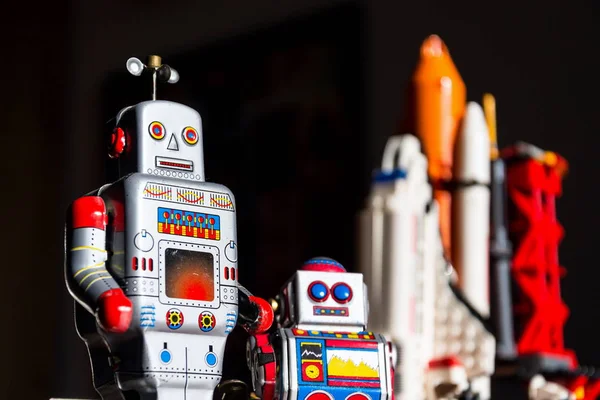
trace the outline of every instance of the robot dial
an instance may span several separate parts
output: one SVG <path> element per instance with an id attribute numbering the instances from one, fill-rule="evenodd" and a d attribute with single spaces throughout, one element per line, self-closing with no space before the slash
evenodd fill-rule
<path id="1" fill-rule="evenodd" d="M 198 319 L 198 323 L 201 330 L 201 331 L 205 332 L 209 332 L 213 330 L 216 325 L 216 319 L 214 315 L 210 312 L 209 311 L 205 311 L 200 314 L 200 315 Z"/>
<path id="2" fill-rule="evenodd" d="M 184 317 L 183 313 L 179 310 L 177 309 L 171 309 L 167 312 L 166 317 L 167 326 L 169 327 L 169 328 L 174 330 L 178 329 L 183 325 L 184 321 Z"/>
<path id="3" fill-rule="evenodd" d="M 315 379 L 319 377 L 320 373 L 318 367 L 314 365 L 308 365 L 305 370 L 305 372 L 308 377 L 312 379 Z"/>
<path id="4" fill-rule="evenodd" d="M 232 240 L 226 245 L 225 250 L 225 255 L 228 261 L 229 261 L 233 263 L 237 261 L 237 244 Z"/>
<path id="5" fill-rule="evenodd" d="M 144 229 L 143 229 L 134 237 L 134 243 L 135 247 L 144 252 L 148 252 L 152 249 L 154 244 L 154 240 L 151 234 Z"/>

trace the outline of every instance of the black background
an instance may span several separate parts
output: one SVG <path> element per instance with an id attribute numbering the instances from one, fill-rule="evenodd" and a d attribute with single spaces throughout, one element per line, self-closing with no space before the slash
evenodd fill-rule
<path id="1" fill-rule="evenodd" d="M 405 91 L 423 39 L 431 33 L 441 34 L 467 86 L 469 100 L 480 101 L 483 92 L 493 92 L 498 102 L 499 139 L 502 146 L 521 139 L 561 153 L 571 164 L 557 212 L 567 234 L 561 246 L 561 261 L 569 272 L 563 283 L 563 296 L 572 312 L 565 329 L 567 345 L 576 350 L 581 363 L 600 365 L 600 351 L 595 330 L 600 299 L 596 261 L 598 213 L 596 206 L 597 155 L 599 142 L 597 117 L 598 32 L 593 27 L 598 15 L 597 1 L 448 2 L 436 0 L 414 2 L 309 0 L 300 2 L 246 2 L 138 1 L 70 2 L 58 1 L 41 4 L 11 2 L 2 9 L 2 83 L 3 95 L 2 210 L 4 255 L 3 259 L 2 322 L 3 364 L 0 385 L 1 398 L 43 399 L 52 396 L 92 396 L 84 347 L 74 333 L 71 302 L 63 281 L 63 215 L 69 201 L 105 183 L 105 123 L 121 105 L 140 100 L 146 95 L 131 91 L 124 67 L 127 57 L 157 53 L 182 73 L 182 82 L 163 92 L 170 100 L 185 102 L 199 109 L 204 118 L 207 176 L 238 191 L 240 243 L 245 240 L 247 269 L 240 280 L 258 295 L 267 296 L 307 257 L 327 254 L 354 269 L 354 217 L 366 195 L 370 170 L 377 166 L 386 138 L 394 132 L 405 107 Z M 293 59 L 294 47 L 326 49 L 338 73 L 329 80 L 341 95 L 342 117 L 301 117 L 309 122 L 297 129 L 298 111 L 279 110 L 266 119 L 247 121 L 239 105 L 254 102 L 269 84 L 268 53 L 284 52 L 283 61 Z M 280 251 L 267 252 L 264 226 L 256 223 L 293 193 L 296 197 L 319 186 L 328 191 L 324 201 L 287 203 L 289 213 L 278 210 L 295 224 L 279 224 L 295 231 L 275 238 Z M 330 175 L 302 169 L 298 150 Z M 297 210 L 310 210 L 310 223 L 328 229 L 307 237 L 306 217 Z M 255 155 L 276 140 L 290 153 Z M 279 74 L 279 86 L 285 87 L 294 74 Z M 326 132 L 307 141 L 302 132 Z M 229 157 L 227 169 L 219 165 L 223 153 Z M 280 137 L 266 135 L 285 125 Z M 254 82 L 258 87 L 246 88 L 235 85 Z M 274 71 L 286 71 L 292 67 L 285 63 Z M 340 174 L 339 165 L 348 166 L 347 174 Z M 273 264 L 281 265 L 279 272 L 270 273 Z M 182 84 L 193 75 L 192 88 Z"/>

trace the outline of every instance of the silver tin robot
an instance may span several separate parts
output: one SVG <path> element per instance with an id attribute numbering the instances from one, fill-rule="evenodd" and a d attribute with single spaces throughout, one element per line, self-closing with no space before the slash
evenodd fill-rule
<path id="1" fill-rule="evenodd" d="M 221 379 L 225 345 L 229 333 L 239 324 L 252 333 L 267 331 L 273 320 L 273 311 L 266 301 L 252 296 L 238 284 L 235 200 L 228 187 L 204 181 L 201 116 L 194 109 L 181 104 L 156 99 L 156 82 L 178 82 L 179 76 L 175 70 L 162 63 L 159 56 L 150 56 L 146 65 L 136 58 L 128 59 L 127 68 L 134 75 L 151 75 L 153 82 L 153 99 L 125 108 L 118 113 L 111 139 L 110 156 L 118 159 L 120 179 L 76 200 L 70 208 L 66 230 L 66 280 L 70 292 L 76 300 L 76 321 L 78 332 L 89 348 L 95 388 L 104 399 L 123 399 L 131 392 L 141 399 L 173 400 L 178 399 L 212 399 L 214 390 Z"/>

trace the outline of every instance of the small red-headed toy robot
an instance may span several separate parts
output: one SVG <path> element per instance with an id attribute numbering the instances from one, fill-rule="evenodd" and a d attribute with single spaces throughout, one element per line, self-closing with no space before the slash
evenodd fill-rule
<path id="1" fill-rule="evenodd" d="M 150 75 L 154 83 L 153 99 L 121 110 L 117 116 L 110 147 L 110 156 L 119 163 L 120 178 L 74 201 L 70 209 L 66 229 L 66 279 L 69 290 L 76 301 L 76 320 L 78 332 L 88 347 L 96 390 L 105 399 L 123 399 L 131 391 L 141 400 L 212 399 L 214 390 L 221 379 L 226 339 L 237 323 L 252 333 L 267 331 L 273 321 L 273 312 L 267 301 L 251 296 L 238 282 L 235 205 L 233 195 L 224 185 L 205 182 L 201 118 L 196 111 L 182 104 L 156 99 L 156 81 L 176 83 L 180 75 L 157 56 L 150 56 L 146 66 L 135 57 L 127 62 L 128 71 L 134 75 Z"/>
<path id="2" fill-rule="evenodd" d="M 247 362 L 253 374 L 253 385 L 257 395 L 264 400 L 278 399 L 283 400 L 384 400 L 393 398 L 393 380 L 396 358 L 395 349 L 382 335 L 366 331 L 368 312 L 367 290 L 361 273 L 348 273 L 341 264 L 331 259 L 321 257 L 312 259 L 305 263 L 283 287 L 276 300 L 278 328 L 273 334 L 261 334 L 252 336 L 247 343 Z"/>

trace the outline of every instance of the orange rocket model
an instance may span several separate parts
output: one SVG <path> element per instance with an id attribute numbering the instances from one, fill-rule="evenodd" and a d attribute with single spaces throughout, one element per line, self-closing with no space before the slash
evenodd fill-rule
<path id="1" fill-rule="evenodd" d="M 461 119 L 465 111 L 466 103 L 466 87 L 450 56 L 447 48 L 441 39 L 436 35 L 432 35 L 425 40 L 421 47 L 420 58 L 412 79 L 412 108 L 410 118 L 412 131 L 420 138 L 429 163 L 428 172 L 434 187 L 434 196 L 439 205 L 440 219 L 440 227 L 443 245 L 447 255 L 450 256 L 451 234 L 451 194 L 449 190 L 449 185 L 452 175 L 454 144 Z"/>

